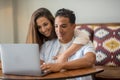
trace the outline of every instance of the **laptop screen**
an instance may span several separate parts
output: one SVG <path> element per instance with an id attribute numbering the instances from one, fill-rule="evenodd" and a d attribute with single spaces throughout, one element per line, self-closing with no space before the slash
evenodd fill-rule
<path id="1" fill-rule="evenodd" d="M 41 75 L 40 64 L 39 49 L 39 48 L 38 44 L 1 44 L 0 47 L 1 58 L 2 66 L 2 71 L 4 74 L 8 74 L 23 75 L 37 75 L 35 76 L 39 75 L 37 76 Z"/>

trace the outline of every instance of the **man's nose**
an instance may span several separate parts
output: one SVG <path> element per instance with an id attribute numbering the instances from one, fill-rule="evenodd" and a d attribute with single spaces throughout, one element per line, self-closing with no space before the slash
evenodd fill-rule
<path id="1" fill-rule="evenodd" d="M 61 27 L 58 27 L 58 32 L 62 32 L 62 31 Z"/>

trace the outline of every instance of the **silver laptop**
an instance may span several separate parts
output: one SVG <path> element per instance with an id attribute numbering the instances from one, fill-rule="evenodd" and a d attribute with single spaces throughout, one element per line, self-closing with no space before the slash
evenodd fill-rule
<path id="1" fill-rule="evenodd" d="M 0 44 L 1 61 L 2 63 L 2 70 L 3 74 L 9 74 L 20 75 L 24 75 L 39 76 L 43 76 L 47 74 L 48 73 L 43 73 L 40 68 L 40 59 L 39 52 L 39 48 L 37 44 Z"/>

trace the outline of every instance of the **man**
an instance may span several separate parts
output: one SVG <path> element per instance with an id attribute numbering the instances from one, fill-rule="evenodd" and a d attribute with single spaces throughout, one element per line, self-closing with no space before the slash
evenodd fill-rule
<path id="1" fill-rule="evenodd" d="M 61 54 L 71 45 L 73 40 L 74 40 L 74 30 L 76 25 L 75 24 L 75 13 L 74 15 L 73 11 L 66 9 L 63 8 L 63 9 L 58 10 L 55 16 L 55 29 L 58 39 L 55 39 L 47 42 L 43 45 L 40 53 L 40 57 L 41 61 L 45 63 L 41 66 L 42 70 L 46 71 L 47 72 L 56 72 L 60 71 L 64 69 L 68 70 L 71 69 L 75 69 L 89 67 L 93 66 L 93 63 L 94 65 L 96 59 L 95 54 L 94 48 L 91 42 L 90 42 L 86 45 L 84 46 L 68 59 L 68 62 L 60 63 L 55 63 L 55 60 L 52 59 L 53 57 Z M 75 79 L 84 80 L 91 80 L 91 77 L 89 76 L 85 77 L 77 78 Z"/>

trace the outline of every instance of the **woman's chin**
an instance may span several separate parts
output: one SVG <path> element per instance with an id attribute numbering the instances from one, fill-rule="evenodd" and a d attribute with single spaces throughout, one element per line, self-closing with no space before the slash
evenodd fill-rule
<path id="1" fill-rule="evenodd" d="M 48 34 L 44 36 L 49 37 L 51 36 Z"/>

